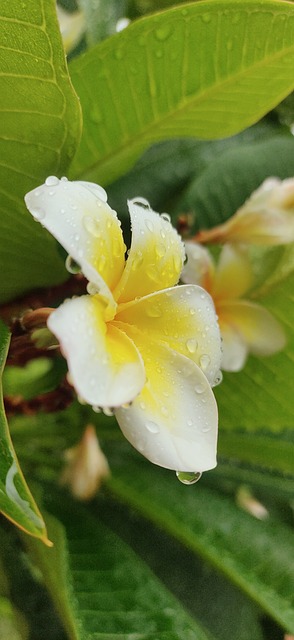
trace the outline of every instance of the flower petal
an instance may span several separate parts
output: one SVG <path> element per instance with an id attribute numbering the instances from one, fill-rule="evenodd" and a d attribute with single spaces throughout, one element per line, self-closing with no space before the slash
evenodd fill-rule
<path id="1" fill-rule="evenodd" d="M 228 324 L 221 323 L 221 328 L 223 351 L 221 365 L 221 370 L 232 372 L 238 372 L 244 367 L 248 354 L 248 347 L 245 343 L 242 337 L 235 328 Z"/>
<path id="2" fill-rule="evenodd" d="M 223 336 L 224 325 L 230 326 L 235 330 L 246 345 L 249 351 L 257 355 L 270 355 L 282 349 L 285 345 L 285 335 L 282 327 L 269 311 L 257 304 L 244 300 L 238 301 L 230 301 L 222 303 L 219 308 L 219 315 L 220 329 Z"/>
<path id="3" fill-rule="evenodd" d="M 221 346 L 220 335 L 217 318 L 212 300 L 208 293 L 196 285 L 182 285 L 152 294 L 124 305 L 119 305 L 115 319 L 115 323 L 122 328 L 126 325 L 134 325 L 146 335 L 146 343 L 150 336 L 155 340 L 168 346 L 194 361 L 203 371 L 210 384 L 213 384 L 219 372 L 221 357 Z M 128 327 L 124 330 L 128 333 Z"/>
<path id="4" fill-rule="evenodd" d="M 65 302 L 49 316 L 48 327 L 58 339 L 63 353 L 67 360 L 71 380 L 77 392 L 87 403 L 101 407 L 114 407 L 132 401 L 141 389 L 145 381 L 145 373 L 142 359 L 133 342 L 119 328 L 112 326 L 111 322 L 105 324 L 105 306 L 99 296 L 83 296 Z"/>
<path id="5" fill-rule="evenodd" d="M 75 11 L 70 13 L 64 10 L 60 5 L 56 4 L 56 9 L 61 33 L 66 53 L 69 53 L 78 43 L 82 35 L 86 28 L 84 14 L 80 11 Z"/>
<path id="6" fill-rule="evenodd" d="M 202 242 L 226 243 L 227 242 L 270 246 L 291 243 L 294 239 L 294 177 L 282 181 L 277 178 L 268 178 L 250 197 L 240 209 L 228 220 L 224 223 L 211 229 L 200 231 L 195 238 Z"/>
<path id="7" fill-rule="evenodd" d="M 62 245 L 80 266 L 85 276 L 97 286 L 103 295 L 112 298 L 109 289 L 112 290 L 120 279 L 125 263 L 124 257 L 125 247 L 119 222 L 115 213 L 106 202 L 107 196 L 103 188 L 95 184 L 84 182 L 70 182 L 63 178 L 61 180 L 51 175 L 43 185 L 28 193 L 25 197 L 26 205 L 32 214 Z"/>
<path id="8" fill-rule="evenodd" d="M 147 201 L 138 198 L 128 202 L 132 228 L 132 242 L 124 273 L 114 293 L 114 298 L 120 302 L 126 302 L 135 298 L 144 296 L 155 291 L 172 286 L 178 282 L 184 261 L 184 247 L 179 235 L 169 222 L 167 214 L 159 215 L 151 209 Z"/>
<path id="9" fill-rule="evenodd" d="M 216 304 L 218 300 L 239 298 L 252 286 L 253 280 L 253 275 L 250 261 L 245 251 L 239 247 L 235 247 L 229 244 L 224 246 L 221 252 L 215 274 L 212 290 L 212 295 Z"/>
<path id="10" fill-rule="evenodd" d="M 154 341 L 147 340 L 145 335 L 131 328 L 130 334 L 143 356 L 147 377 L 147 382 L 130 407 L 117 409 L 115 414 L 122 431 L 131 444 L 153 463 L 169 469 L 194 472 L 208 470 L 216 466 L 217 418 L 217 406 L 210 386 L 205 376 L 195 363 L 184 356 Z"/>
<path id="11" fill-rule="evenodd" d="M 181 279 L 184 283 L 188 283 L 197 284 L 201 286 L 209 292 L 211 291 L 215 269 L 213 260 L 211 255 L 207 249 L 199 244 L 187 241 L 185 245 L 187 260 L 182 270 Z"/>

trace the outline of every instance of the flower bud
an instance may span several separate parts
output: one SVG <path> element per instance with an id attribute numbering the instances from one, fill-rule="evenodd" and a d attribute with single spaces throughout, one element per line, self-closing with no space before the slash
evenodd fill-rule
<path id="1" fill-rule="evenodd" d="M 94 426 L 89 424 L 86 428 L 81 440 L 78 444 L 65 452 L 66 465 L 60 479 L 61 484 L 69 486 L 74 497 L 82 501 L 89 500 L 94 497 L 104 478 L 108 477 L 110 474 L 108 462 L 99 445 Z"/>

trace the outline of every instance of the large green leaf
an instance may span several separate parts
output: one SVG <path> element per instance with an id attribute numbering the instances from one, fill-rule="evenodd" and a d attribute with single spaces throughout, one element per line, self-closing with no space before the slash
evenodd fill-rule
<path id="1" fill-rule="evenodd" d="M 227 146 L 219 150 L 215 158 L 202 167 L 200 173 L 196 164 L 194 175 L 177 203 L 176 212 L 187 212 L 194 214 L 194 222 L 193 229 L 208 228 L 219 224 L 232 216 L 251 194 L 268 176 L 276 176 L 282 179 L 294 176 L 294 140 L 293 136 L 282 133 L 278 135 L 269 135 L 264 139 L 247 142 L 241 140 L 239 145 Z"/>
<path id="2" fill-rule="evenodd" d="M 66 274 L 62 260 L 57 251 L 55 241 L 37 225 L 25 208 L 23 200 L 25 193 L 40 184 L 48 175 L 64 173 L 73 155 L 80 136 L 80 113 L 79 104 L 69 78 L 56 16 L 54 0 L 33 0 L 27 3 L 16 0 L 2 0 L 0 10 L 0 45 L 1 49 L 0 66 L 0 151 L 1 155 L 0 172 L 0 232 L 1 236 L 0 263 L 1 272 L 6 274 L 1 283 L 0 302 L 5 301 L 33 287 L 58 283 L 65 279 Z"/>
<path id="3" fill-rule="evenodd" d="M 45 523 L 27 486 L 23 476 L 12 444 L 4 410 L 1 383 L 0 398 L 0 510 L 4 515 L 27 533 L 40 539 L 48 545 Z M 1 320 L 0 327 L 0 372 L 2 380 L 2 373 L 6 358 L 10 336 L 8 331 Z"/>
<path id="4" fill-rule="evenodd" d="M 120 217 L 126 215 L 126 200 L 140 195 L 149 200 L 153 209 L 157 211 L 167 210 L 176 222 L 177 215 L 184 212 L 188 209 L 190 213 L 195 211 L 194 198 L 188 196 L 197 179 L 216 163 L 224 166 L 221 160 L 223 153 L 227 161 L 227 153 L 233 150 L 237 150 L 238 158 L 243 156 L 243 149 L 249 146 L 253 148 L 261 142 L 269 142 L 274 137 L 278 137 L 284 129 L 271 122 L 263 121 L 236 135 L 222 140 L 205 141 L 192 138 L 170 140 L 158 143 L 149 148 L 140 158 L 129 172 L 107 187 L 109 201 L 112 207 L 119 212 Z M 283 161 L 279 165 L 280 171 L 284 167 L 283 158 L 279 158 Z M 214 181 L 210 186 L 213 191 L 217 186 Z M 204 223 L 209 224 L 211 219 L 210 214 Z M 283 139 L 289 140 L 291 134 L 287 136 L 283 135 Z M 222 177 L 223 172 L 218 174 L 217 181 Z M 274 158 L 271 154 L 266 154 L 266 158 Z M 252 151 L 252 163 L 256 155 Z M 230 170 L 236 170 L 236 163 Z M 273 174 L 271 166 L 268 173 Z M 195 187 L 194 197 L 198 194 Z"/>
<path id="5" fill-rule="evenodd" d="M 47 549 L 37 542 L 30 539 L 27 543 L 37 568 L 41 570 L 45 584 L 50 591 L 70 640 L 184 640 L 206 640 L 210 638 L 185 611 L 150 571 L 123 541 L 101 522 L 98 514 L 94 515 L 86 509 L 58 492 L 51 489 L 46 502 L 63 523 L 64 529 L 56 519 L 49 518 L 48 527 L 54 543 L 54 549 Z"/>
<path id="6" fill-rule="evenodd" d="M 137 455 L 125 453 L 125 465 L 112 463 L 112 477 L 107 483 L 115 495 L 137 509 L 148 519 L 176 538 L 222 572 L 286 629 L 293 633 L 294 629 L 294 569 L 290 559 L 293 553 L 293 538 L 291 529 L 273 519 L 262 522 L 243 512 L 228 498 L 199 484 L 192 488 L 181 486 L 166 471 L 157 469 L 139 460 Z"/>
<path id="7" fill-rule="evenodd" d="M 84 128 L 80 146 L 71 168 L 71 176 L 90 179 L 104 184 L 123 174 L 146 147 L 158 140 L 192 135 L 207 139 L 229 136 L 247 127 L 280 102 L 293 89 L 294 35 L 294 8 L 292 2 L 246 0 L 242 2 L 217 0 L 176 7 L 134 22 L 127 29 L 103 42 L 72 62 L 70 69 L 73 83 L 80 98 L 84 116 Z"/>
<path id="8" fill-rule="evenodd" d="M 171 543 L 178 540 L 206 563 L 203 575 L 196 588 L 191 577 L 189 605 L 203 623 L 216 630 L 221 625 L 208 623 L 223 599 L 215 593 L 216 602 L 209 600 L 207 563 L 226 576 L 220 587 L 225 598 L 227 583 L 233 582 L 255 602 L 286 628 L 291 627 L 294 610 L 291 605 L 288 614 L 286 610 L 287 597 L 291 597 L 292 568 L 288 566 L 284 575 L 287 553 L 290 558 L 290 534 L 287 528 L 271 519 L 268 523 L 260 523 L 238 509 L 232 501 L 220 492 L 237 488 L 241 482 L 258 487 L 266 496 L 279 495 L 285 499 L 293 494 L 293 484 L 279 476 L 249 470 L 250 460 L 246 470 L 232 466 L 237 451 L 231 450 L 230 469 L 220 468 L 206 475 L 196 487 L 184 487 L 177 482 L 174 474 L 150 465 L 124 441 L 114 420 L 93 414 L 87 407 L 77 405 L 55 415 L 16 418 L 12 423 L 14 439 L 25 468 L 34 469 L 34 475 L 41 483 L 47 478 L 56 483 L 56 471 L 61 465 L 60 452 L 78 439 L 84 425 L 91 420 L 97 424 L 100 442 L 108 457 L 112 472 L 109 487 L 116 500 L 123 500 L 129 509 L 137 508 L 157 529 L 156 540 L 160 540 L 160 528 Z M 46 507 L 64 521 L 70 545 L 70 557 L 75 550 L 70 543 L 73 533 L 80 541 L 81 548 L 95 549 L 95 555 L 104 554 L 103 529 L 87 519 L 86 508 L 81 509 L 67 499 L 52 499 L 56 490 L 45 490 Z M 180 565 L 179 551 L 164 572 L 164 578 L 182 602 L 186 603 L 186 597 L 181 590 L 181 583 L 188 579 L 186 573 L 181 578 L 181 572 L 188 570 Z M 131 515 L 131 534 L 126 532 L 125 538 L 144 554 L 144 539 L 153 541 L 152 525 L 145 523 L 140 529 Z M 39 546 L 39 552 L 43 557 L 55 558 L 46 582 L 54 592 L 54 579 L 59 582 L 61 591 L 60 598 L 64 596 L 62 575 L 66 566 L 60 556 L 52 554 Z M 123 524 L 119 519 L 117 504 L 110 503 L 107 523 L 110 528 L 120 534 Z M 242 622 L 236 619 L 234 623 L 243 640 L 256 640 L 260 637 L 250 626 L 241 633 Z M 157 575 L 166 541 L 164 537 L 157 556 L 154 550 L 154 565 Z M 105 507 L 100 499 L 95 508 L 94 519 L 105 517 Z M 228 594 L 223 606 L 232 607 L 236 599 L 236 594 Z M 109 577 L 119 569 L 119 553 L 109 571 Z M 69 590 L 70 608 L 75 617 L 77 612 Z M 213 594 L 219 579 L 214 575 L 210 589 Z M 232 631 L 231 625 L 229 634 L 217 632 L 215 637 L 225 639 Z M 58 558 L 59 570 L 54 578 L 54 563 Z M 88 525 L 94 534 L 94 542 L 87 533 Z M 109 534 L 108 543 L 112 550 L 113 535 Z M 278 460 L 274 468 L 282 472 L 283 456 L 280 469 Z M 94 559 L 91 550 L 89 561 L 93 567 Z M 59 544 L 53 533 L 49 528 L 50 537 Z M 208 483 L 214 488 L 210 492 L 204 485 Z M 114 605 L 116 600 L 121 603 L 117 592 L 114 596 Z M 76 584 L 76 595 L 79 601 L 80 591 Z M 26 451 L 28 440 L 31 444 L 30 451 Z M 253 450 L 252 464 L 257 463 Z M 205 604 L 204 592 L 209 601 Z M 59 597 L 56 587 L 55 599 Z M 201 602 L 204 608 L 202 616 Z"/>

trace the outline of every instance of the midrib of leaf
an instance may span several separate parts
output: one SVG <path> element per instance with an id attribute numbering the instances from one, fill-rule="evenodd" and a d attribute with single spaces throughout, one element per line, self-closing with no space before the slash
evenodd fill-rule
<path id="1" fill-rule="evenodd" d="M 192 94 L 192 98 L 186 97 L 177 105 L 172 107 L 169 113 L 161 114 L 153 106 L 153 118 L 151 123 L 140 123 L 141 130 L 137 130 L 133 139 L 121 119 L 119 109 L 116 108 L 116 121 L 120 126 L 122 137 L 130 136 L 128 140 L 118 146 L 115 150 L 107 152 L 95 162 L 89 165 L 82 170 L 75 170 L 75 161 L 73 165 L 72 174 L 84 177 L 103 166 L 116 161 L 120 156 L 127 157 L 134 151 L 138 154 L 150 144 L 168 137 L 172 138 L 179 137 L 181 133 L 180 129 L 184 121 L 174 124 L 178 117 L 184 114 L 187 125 L 187 113 L 190 117 L 195 109 L 199 124 L 200 119 L 196 108 L 210 102 L 209 113 L 213 113 L 213 101 L 223 95 L 225 91 L 225 110 L 228 115 L 228 123 L 230 112 L 229 103 L 226 99 L 230 89 L 235 87 L 238 83 L 256 74 L 258 70 L 268 67 L 270 76 L 272 76 L 272 69 L 274 64 L 279 62 L 286 56 L 294 53 L 294 45 L 285 48 L 281 51 L 266 56 L 246 68 L 233 73 L 227 77 L 216 80 L 212 85 L 198 90 L 197 94 Z M 282 90 L 268 101 L 267 110 L 271 109 L 291 91 L 294 86 L 294 82 L 288 83 L 287 88 Z M 251 96 L 256 102 L 256 96 L 266 92 L 249 91 L 247 87 L 246 100 L 238 102 L 238 112 L 246 114 L 246 106 Z M 256 121 L 266 112 L 262 106 L 249 121 L 248 119 L 234 131 L 230 127 L 229 136 Z M 197 131 L 197 135 L 206 139 L 226 136 L 225 126 L 217 135 L 210 133 L 210 122 L 206 120 L 203 135 Z M 79 61 L 72 64 L 73 80 L 78 93 L 80 84 L 75 78 L 75 67 L 78 74 L 82 72 L 83 62 L 79 68 Z M 110 92 L 114 82 L 107 73 L 108 88 Z M 150 104 L 156 104 L 156 100 L 151 95 Z M 250 3 L 242 3 L 241 9 L 245 8 Z M 238 97 L 238 88 L 234 95 Z M 217 112 L 221 111 L 218 103 Z M 276 3 L 273 3 L 273 8 L 277 7 Z M 230 103 L 235 104 L 236 98 Z M 129 85 L 132 89 L 132 84 L 130 80 Z M 265 7 L 264 13 L 268 13 Z M 111 50 L 107 50 L 108 56 Z M 210 8 L 206 6 L 203 10 Z M 149 74 L 149 84 L 150 78 L 151 70 Z M 127 77 L 127 72 L 124 68 Z"/>

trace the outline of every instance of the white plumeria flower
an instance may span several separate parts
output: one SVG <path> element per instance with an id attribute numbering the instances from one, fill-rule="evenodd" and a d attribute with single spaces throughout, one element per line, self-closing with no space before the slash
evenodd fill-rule
<path id="1" fill-rule="evenodd" d="M 294 241 L 294 177 L 283 180 L 273 177 L 264 181 L 261 185 L 228 221 L 211 229 L 201 231 L 196 235 L 196 240 L 204 242 L 254 244 L 268 246 L 288 244 Z"/>
<path id="2" fill-rule="evenodd" d="M 221 368 L 227 371 L 238 371 L 242 369 L 249 353 L 257 355 L 266 356 L 281 350 L 285 345 L 285 337 L 283 329 L 271 313 L 261 306 L 249 300 L 243 299 L 244 294 L 253 286 L 253 275 L 251 265 L 246 253 L 242 248 L 230 245 L 224 245 L 216 266 L 211 255 L 207 249 L 193 242 L 186 242 L 185 246 L 188 259 L 181 276 L 182 281 L 186 283 L 194 283 L 203 286 L 212 296 L 215 306 L 223 342 L 223 353 Z"/>
<path id="3" fill-rule="evenodd" d="M 184 259 L 184 245 L 166 215 L 160 215 L 151 210 L 147 201 L 139 198 L 128 202 L 132 228 L 132 241 L 127 260 L 121 227 L 116 214 L 108 205 L 105 191 L 99 186 L 85 182 L 70 182 L 50 176 L 43 185 L 27 194 L 25 200 L 29 210 L 55 237 L 78 263 L 89 282 L 88 289 L 90 294 L 66 301 L 49 316 L 48 327 L 58 339 L 63 353 L 67 360 L 71 380 L 79 396 L 94 407 L 113 410 L 123 433 L 136 449 L 155 464 L 171 469 L 190 472 L 207 470 L 216 466 L 217 407 L 211 388 L 219 372 L 221 353 L 220 335 L 213 303 L 208 293 L 196 285 L 174 286 L 179 279 Z"/>
<path id="4" fill-rule="evenodd" d="M 63 42 L 66 53 L 69 53 L 78 43 L 82 35 L 85 30 L 85 20 L 82 11 L 66 12 L 62 7 L 57 4 L 56 7 L 58 21 Z"/>

